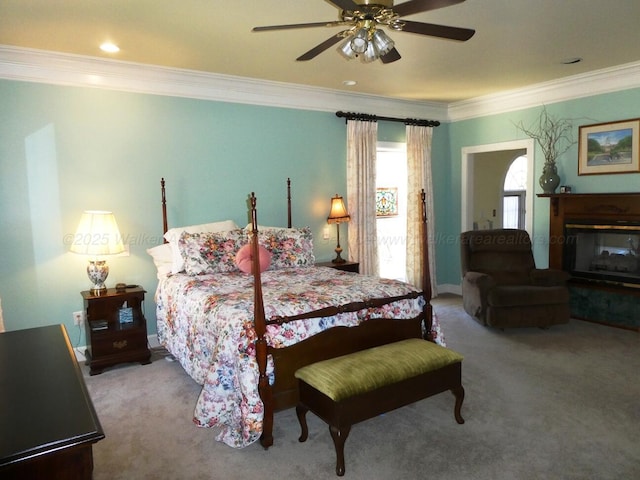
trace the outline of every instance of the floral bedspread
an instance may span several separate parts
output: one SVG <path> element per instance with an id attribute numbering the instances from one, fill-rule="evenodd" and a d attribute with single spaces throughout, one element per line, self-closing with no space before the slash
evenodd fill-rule
<path id="1" fill-rule="evenodd" d="M 258 370 L 254 347 L 255 333 L 253 326 L 253 276 L 237 272 L 232 273 L 190 276 L 183 274 L 173 275 L 161 280 L 156 293 L 158 339 L 180 363 L 187 373 L 203 387 L 194 411 L 194 422 L 201 427 L 221 427 L 217 439 L 233 447 L 244 447 L 259 439 L 262 429 L 263 405 L 258 392 Z M 303 313 L 321 308 L 374 298 L 403 295 L 416 289 L 406 283 L 344 272 L 324 267 L 310 267 L 266 271 L 262 273 L 263 295 L 266 317 L 287 316 Z M 271 325 L 267 327 L 267 341 L 271 346 L 280 347 L 291 345 L 326 329 L 340 325 L 355 326 L 367 317 L 412 318 L 421 312 L 424 301 L 422 297 L 399 301 L 380 308 L 373 312 L 365 310 L 328 317 L 294 321 L 283 325 Z M 434 317 L 433 328 L 442 344 L 439 328 Z"/>

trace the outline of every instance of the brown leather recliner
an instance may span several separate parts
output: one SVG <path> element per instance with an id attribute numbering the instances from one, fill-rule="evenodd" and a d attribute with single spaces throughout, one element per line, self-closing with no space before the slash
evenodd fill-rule
<path id="1" fill-rule="evenodd" d="M 463 232 L 461 236 L 461 257 L 463 305 L 466 312 L 482 324 L 499 328 L 518 327 L 547 327 L 568 322 L 570 317 L 569 295 L 566 283 L 569 277 L 566 272 L 552 269 L 536 269 L 533 256 L 530 237 L 526 231 L 515 229 L 494 229 Z"/>

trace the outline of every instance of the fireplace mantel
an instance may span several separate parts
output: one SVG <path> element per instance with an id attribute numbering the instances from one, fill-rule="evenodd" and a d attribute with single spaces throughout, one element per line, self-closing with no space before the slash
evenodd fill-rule
<path id="1" fill-rule="evenodd" d="M 550 198 L 549 258 L 549 268 L 562 269 L 562 258 L 564 242 L 564 226 L 567 220 L 580 220 L 584 221 L 599 220 L 640 222 L 640 192 L 628 192 L 624 193 L 595 193 L 539 194 L 538 197 Z"/>
<path id="2" fill-rule="evenodd" d="M 632 207 L 633 202 L 640 200 L 640 192 L 628 192 L 624 193 L 595 193 L 589 194 L 585 193 L 581 194 L 568 193 L 548 194 L 539 194 L 536 196 L 550 198 L 551 202 L 551 215 L 557 217 L 560 213 L 560 207 L 562 204 L 565 208 L 565 212 L 574 213 L 586 213 L 582 207 L 588 208 L 590 213 L 594 208 L 596 213 L 600 212 L 615 215 L 633 214 L 635 209 L 636 218 L 640 213 L 640 208 L 634 209 Z"/>

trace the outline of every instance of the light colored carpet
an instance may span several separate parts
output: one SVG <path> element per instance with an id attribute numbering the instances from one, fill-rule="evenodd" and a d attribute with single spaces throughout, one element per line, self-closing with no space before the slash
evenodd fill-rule
<path id="1" fill-rule="evenodd" d="M 534 328 L 500 331 L 480 326 L 463 312 L 460 297 L 448 295 L 432 301 L 449 347 L 463 354 L 463 384 L 467 394 L 461 411 L 467 423 L 458 426 L 453 417 L 454 397 L 447 392 L 354 426 L 345 445 L 346 479 L 508 480 L 563 479 L 623 480 L 640 478 L 640 340 L 639 333 L 578 321 L 544 330 Z M 84 366 L 87 384 L 107 438 L 94 446 L 94 480 L 137 479 L 335 479 L 335 454 L 327 426 L 312 414 L 308 415 L 310 434 L 306 443 L 298 443 L 299 426 L 293 409 L 276 415 L 275 445 L 266 451 L 257 443 L 239 451 L 215 441 L 215 430 L 195 427 L 191 418 L 200 387 L 185 374 L 178 363 L 168 361 L 156 350 L 151 365 L 121 365 L 91 378 Z"/>

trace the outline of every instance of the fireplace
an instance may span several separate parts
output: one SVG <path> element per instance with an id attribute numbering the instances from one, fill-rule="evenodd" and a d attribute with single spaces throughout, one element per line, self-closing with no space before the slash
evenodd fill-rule
<path id="1" fill-rule="evenodd" d="M 567 271 L 570 275 L 569 287 L 571 298 L 571 312 L 573 317 L 639 330 L 640 325 L 640 192 L 627 193 L 589 194 L 543 194 L 538 196 L 550 198 L 549 267 Z"/>
<path id="2" fill-rule="evenodd" d="M 578 222 L 567 220 L 564 226 L 565 240 L 563 251 L 563 269 L 571 274 L 572 278 L 640 288 L 640 224 L 632 224 L 628 222 L 595 221 L 591 223 Z"/>

